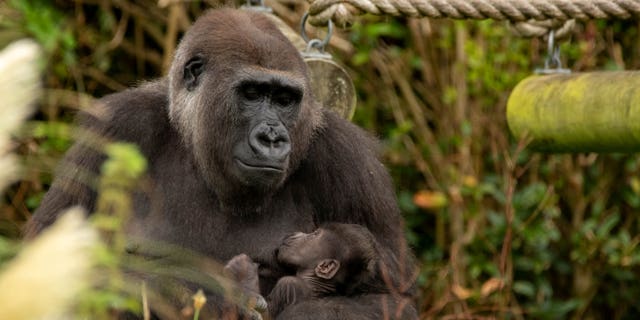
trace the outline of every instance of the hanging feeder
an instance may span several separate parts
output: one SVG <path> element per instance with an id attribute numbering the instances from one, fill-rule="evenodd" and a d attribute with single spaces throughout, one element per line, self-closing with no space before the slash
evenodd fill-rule
<path id="1" fill-rule="evenodd" d="M 326 28 L 328 28 L 326 37 L 322 40 L 316 39 L 309 39 L 305 30 L 305 24 L 308 17 L 308 12 L 302 18 L 300 29 L 301 35 L 308 46 L 301 53 L 308 68 L 311 85 L 314 95 L 323 105 L 336 113 L 345 119 L 351 120 L 355 112 L 357 101 L 355 87 L 351 78 L 345 69 L 333 60 L 331 55 L 325 52 L 324 49 L 328 44 L 333 32 L 333 23 L 329 20 Z"/>
<path id="2" fill-rule="evenodd" d="M 571 74 L 569 70 L 561 68 L 558 48 L 553 42 L 553 31 L 549 36 L 549 52 L 544 69 L 536 70 L 537 75 L 526 78 L 514 88 L 507 103 L 507 120 L 511 133 L 518 139 L 530 140 L 529 147 L 535 150 L 553 152 L 631 152 L 640 151 L 640 72 L 634 71 L 593 72 Z M 554 63 L 557 68 L 549 68 Z"/>
<path id="3" fill-rule="evenodd" d="M 507 119 L 510 130 L 515 137 L 531 139 L 531 148 L 542 151 L 569 152 L 631 152 L 640 151 L 640 72 L 630 71 L 622 72 L 601 72 L 531 76 L 520 82 L 513 90 L 507 104 Z"/>

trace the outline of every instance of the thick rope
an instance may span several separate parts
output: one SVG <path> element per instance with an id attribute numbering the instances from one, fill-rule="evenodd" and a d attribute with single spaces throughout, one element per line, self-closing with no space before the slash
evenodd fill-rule
<path id="1" fill-rule="evenodd" d="M 393 15 L 400 16 L 463 19 L 483 19 L 506 20 L 513 22 L 522 22 L 528 20 L 547 20 L 551 19 L 563 21 L 573 19 L 579 20 L 602 19 L 626 19 L 640 16 L 640 0 L 308 0 L 311 4 L 309 11 L 309 22 L 314 25 L 325 25 L 330 19 L 340 26 L 347 25 L 353 20 L 353 16 L 364 13 L 370 13 L 378 15 Z"/>
<path id="2" fill-rule="evenodd" d="M 565 38 L 571 35 L 575 26 L 575 21 L 574 19 L 563 21 L 554 19 L 546 20 L 532 20 L 532 19 L 525 22 L 514 22 L 510 24 L 511 30 L 518 36 L 527 38 L 538 37 L 542 37 L 548 35 L 551 30 L 555 31 L 554 36 L 556 40 Z"/>

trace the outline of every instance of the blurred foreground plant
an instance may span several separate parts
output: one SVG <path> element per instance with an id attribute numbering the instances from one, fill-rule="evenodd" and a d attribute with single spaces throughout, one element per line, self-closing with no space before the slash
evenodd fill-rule
<path id="1" fill-rule="evenodd" d="M 18 178 L 18 163 L 16 157 L 11 154 L 11 135 L 33 111 L 33 104 L 41 91 L 39 78 L 40 74 L 38 66 L 40 54 L 40 50 L 34 42 L 27 40 L 21 40 L 7 47 L 0 55 L 0 95 L 2 99 L 0 105 L 0 193 L 10 183 Z"/>
<path id="2" fill-rule="evenodd" d="M 58 222 L 20 252 L 17 257 L 4 265 L 0 277 L 0 309 L 5 319 L 38 319 L 61 316 L 66 313 L 79 292 L 89 284 L 89 272 L 91 268 L 91 250 L 97 242 L 97 234 L 84 220 L 84 212 L 76 208 L 61 216 Z M 40 56 L 40 50 L 34 42 L 27 40 L 21 40 L 7 47 L 0 55 L 0 94 L 3 98 L 0 108 L 0 192 L 10 183 L 19 177 L 18 160 L 11 153 L 11 135 L 33 111 L 33 103 L 40 93 L 38 60 Z M 17 245 L 0 238 L 2 245 L 0 249 L 0 265 L 17 250 Z"/>
<path id="3" fill-rule="evenodd" d="M 87 289 L 95 285 L 97 262 L 105 265 L 110 261 L 117 260 L 120 250 L 99 246 L 98 234 L 95 228 L 85 221 L 85 213 L 79 208 L 74 208 L 62 214 L 56 223 L 20 250 L 20 245 L 7 239 L 0 238 L 0 264 L 3 268 L 0 274 L 0 308 L 3 319 L 36 319 L 62 317 L 75 313 L 74 308 L 78 305 L 86 305 L 93 297 Z M 33 111 L 33 104 L 41 94 L 39 67 L 41 52 L 38 46 L 31 40 L 22 40 L 10 45 L 0 53 L 0 96 L 4 97 L 0 105 L 0 193 L 8 185 L 20 177 L 18 158 L 12 154 L 14 146 L 11 135 Z M 106 170 L 112 180 L 118 178 L 120 163 L 128 166 L 126 151 L 117 153 L 118 145 L 111 147 L 111 157 L 116 159 L 106 163 L 111 169 Z M 134 166 L 133 180 L 139 176 L 139 171 L 144 171 L 144 166 Z M 88 315 L 99 316 L 96 312 Z M 101 290 L 108 291 L 104 286 Z"/>
<path id="4" fill-rule="evenodd" d="M 56 223 L 24 248 L 17 257 L 8 263 L 6 267 L 0 275 L 0 309 L 5 319 L 38 319 L 62 317 L 66 315 L 74 304 L 80 292 L 90 285 L 90 273 L 93 262 L 92 251 L 98 242 L 97 232 L 86 223 L 83 211 L 78 208 L 73 208 L 61 216 Z"/>

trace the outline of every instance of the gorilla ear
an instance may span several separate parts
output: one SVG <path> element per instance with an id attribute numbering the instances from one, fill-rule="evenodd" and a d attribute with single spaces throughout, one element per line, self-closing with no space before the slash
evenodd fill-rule
<path id="1" fill-rule="evenodd" d="M 340 268 L 340 261 L 333 259 L 325 259 L 318 264 L 315 269 L 315 275 L 320 278 L 327 279 L 332 279 Z"/>
<path id="2" fill-rule="evenodd" d="M 186 87 L 188 91 L 192 91 L 198 84 L 199 78 L 204 69 L 204 60 L 200 57 L 197 56 L 192 58 L 185 64 L 184 69 L 183 80 Z"/>

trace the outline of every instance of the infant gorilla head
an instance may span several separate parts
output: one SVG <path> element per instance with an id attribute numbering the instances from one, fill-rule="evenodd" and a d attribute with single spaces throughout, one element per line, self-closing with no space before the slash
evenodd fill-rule
<path id="1" fill-rule="evenodd" d="M 377 256 L 374 236 L 364 226 L 353 224 L 344 224 L 334 223 L 325 225 L 311 233 L 298 232 L 286 237 L 276 253 L 278 262 L 284 266 L 295 271 L 296 276 L 308 281 L 321 282 L 325 284 L 325 288 L 312 288 L 317 291 L 328 289 L 326 285 L 332 285 L 330 293 L 348 294 L 353 284 L 364 280 L 373 273 L 374 263 Z"/>
<path id="2" fill-rule="evenodd" d="M 310 298 L 316 298 L 331 295 L 350 295 L 359 293 L 367 282 L 375 277 L 376 262 L 379 256 L 375 239 L 371 233 L 364 227 L 359 225 L 334 223 L 325 225 L 311 233 L 305 233 L 299 232 L 286 237 L 276 253 L 278 262 L 292 271 L 296 275 L 281 278 L 269 296 L 269 311 L 274 318 L 288 306 Z"/>

